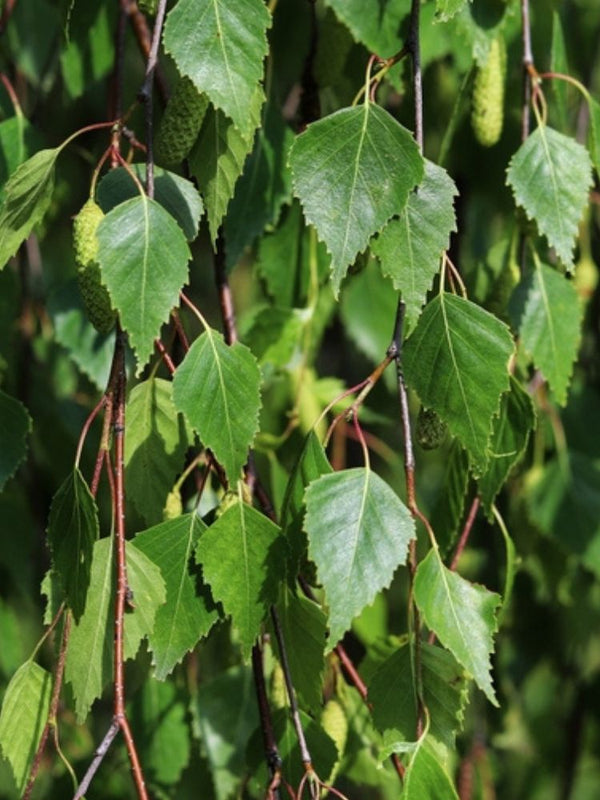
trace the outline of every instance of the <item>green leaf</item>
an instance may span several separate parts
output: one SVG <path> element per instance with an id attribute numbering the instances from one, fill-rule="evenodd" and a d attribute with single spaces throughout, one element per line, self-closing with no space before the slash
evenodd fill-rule
<path id="1" fill-rule="evenodd" d="M 108 74 L 114 63 L 114 38 L 113 31 L 115 16 L 112 7 L 93 3 L 71 2 L 71 9 L 69 13 L 69 28 L 64 45 L 61 49 L 60 57 L 62 76 L 66 89 L 73 98 L 77 98 Z"/>
<path id="2" fill-rule="evenodd" d="M 357 107 L 346 108 L 310 125 L 295 141 L 290 152 L 294 191 L 301 201 L 307 221 L 314 225 L 332 256 L 332 283 L 336 296 L 348 266 L 367 245 L 371 236 L 380 230 L 394 214 L 399 214 L 406 204 L 410 190 L 422 179 L 423 161 L 412 135 L 382 108 L 367 102 Z"/>
<path id="3" fill-rule="evenodd" d="M 560 15 L 555 9 L 552 14 L 552 34 L 550 68 L 551 72 L 562 74 L 569 74 L 569 69 L 566 51 L 566 45 Z M 551 87 L 554 109 L 560 128 L 566 129 L 568 124 L 567 103 L 567 83 L 562 80 L 552 80 Z"/>
<path id="4" fill-rule="evenodd" d="M 160 568 L 166 589 L 166 602 L 158 609 L 153 630 L 149 637 L 149 646 L 152 651 L 155 675 L 159 680 L 164 680 L 186 653 L 194 647 L 200 638 L 206 636 L 218 618 L 218 613 L 209 589 L 191 570 L 193 553 L 200 536 L 206 527 L 196 514 L 186 514 L 138 533 L 135 538 L 135 546 Z"/>
<path id="5" fill-rule="evenodd" d="M 405 743 L 414 741 L 417 735 L 418 718 L 412 647 L 405 643 L 379 665 L 369 684 L 369 700 L 372 705 L 373 723 L 384 736 L 385 742 Z M 449 749 L 454 749 L 456 732 L 462 725 L 464 707 L 467 701 L 467 684 L 463 670 L 447 650 L 422 642 L 420 646 L 420 652 L 424 701 L 429 713 L 429 734 Z M 403 749 L 391 746 L 390 750 Z"/>
<path id="6" fill-rule="evenodd" d="M 5 185 L 4 201 L 0 211 L 0 270 L 17 251 L 22 242 L 27 238 L 34 227 L 40 222 L 50 205 L 54 184 L 54 174 L 55 162 L 62 148 L 53 148 L 39 151 L 17 168 Z"/>
<path id="7" fill-rule="evenodd" d="M 317 566 L 319 577 L 324 586 L 329 612 L 330 636 L 328 650 L 333 648 L 363 608 L 374 600 L 375 595 L 390 584 L 396 568 L 406 560 L 409 541 L 415 536 L 414 522 L 408 510 L 389 486 L 376 474 L 367 468 L 356 468 L 321 476 L 310 484 L 306 492 L 306 508 L 305 529 L 308 534 L 310 556 Z"/>
<path id="8" fill-rule="evenodd" d="M 0 439 L 2 446 L 0 450 L 0 491 L 4 487 L 5 483 L 14 473 L 25 457 L 27 450 L 27 437 L 32 427 L 32 421 L 25 407 L 16 399 L 0 391 Z"/>
<path id="9" fill-rule="evenodd" d="M 522 458 L 525 452 L 530 432 L 535 426 L 536 418 L 532 400 L 530 396 L 515 379 L 511 377 L 511 390 L 502 396 L 499 415 L 494 419 L 490 448 L 491 452 L 488 468 L 478 482 L 480 495 L 484 509 L 489 516 L 495 498 L 513 468 Z"/>
<path id="10" fill-rule="evenodd" d="M 125 467 L 126 471 L 127 494 L 141 516 L 150 524 L 160 521 L 167 497 L 178 472 L 182 472 L 184 455 L 189 443 L 183 418 L 179 416 L 172 399 L 173 384 L 163 379 L 151 378 L 134 387 L 129 396 L 126 407 Z"/>
<path id="11" fill-rule="evenodd" d="M 69 641 L 65 666 L 65 678 L 72 686 L 75 702 L 75 712 L 79 724 L 84 721 L 92 704 L 112 678 L 113 672 L 115 571 L 113 557 L 113 538 L 99 539 L 94 546 L 89 588 L 85 611 L 78 624 L 73 625 Z M 131 543 L 127 541 L 126 548 L 128 586 L 132 591 L 135 608 L 124 616 L 124 658 L 129 659 L 136 655 L 141 639 L 152 631 L 157 608 L 165 601 L 165 587 L 159 568 Z"/>
<path id="12" fill-rule="evenodd" d="M 584 565 L 600 578 L 600 462 L 583 453 L 571 451 L 565 459 L 553 459 L 545 465 L 543 471 L 536 470 L 529 478 L 526 490 L 526 497 L 531 519 L 539 529 L 556 540 L 564 550 L 577 556 Z"/>
<path id="13" fill-rule="evenodd" d="M 238 0 L 234 3 L 223 0 L 180 0 L 167 16 L 163 36 L 165 50 L 173 57 L 181 73 L 190 77 L 198 90 L 207 94 L 213 104 L 230 117 L 243 134 L 249 135 L 253 129 L 248 110 L 258 83 L 263 75 L 263 60 L 268 51 L 266 32 L 272 19 L 262 0 Z"/>
<path id="14" fill-rule="evenodd" d="M 401 24 L 410 11 L 410 0 L 387 0 L 384 4 L 378 0 L 326 0 L 326 4 L 334 10 L 336 15 L 350 30 L 356 40 L 362 42 L 368 50 L 383 58 L 391 57 L 401 50 L 404 44 L 400 31 Z"/>
<path id="15" fill-rule="evenodd" d="M 217 800 L 227 800 L 235 796 L 245 774 L 245 753 L 248 740 L 252 732 L 258 724 L 258 718 L 255 688 L 251 668 L 235 667 L 224 672 L 214 679 L 201 685 L 191 707 L 195 734 L 199 737 L 209 762 Z"/>
<path id="16" fill-rule="evenodd" d="M 61 285 L 50 295 L 47 306 L 54 328 L 54 338 L 67 352 L 70 358 L 81 372 L 86 375 L 99 390 L 103 391 L 108 383 L 114 353 L 115 335 L 114 330 L 106 336 L 99 334 L 87 318 L 77 281 L 73 279 Z"/>
<path id="17" fill-rule="evenodd" d="M 600 177 L 600 103 L 589 95 L 588 103 L 590 118 L 589 143 L 590 151 L 596 172 Z"/>
<path id="18" fill-rule="evenodd" d="M 0 203 L 6 195 L 4 189 L 7 181 L 20 164 L 24 162 L 28 154 L 38 149 L 38 136 L 36 131 L 29 123 L 22 113 L 17 113 L 16 115 L 3 120 L 0 124 Z"/>
<path id="19" fill-rule="evenodd" d="M 283 118 L 279 106 L 269 101 L 265 108 L 263 123 L 256 134 L 253 151 L 247 159 L 241 179 L 237 182 L 234 195 L 229 206 L 224 228 L 226 247 L 227 264 L 231 268 L 237 263 L 247 245 L 251 244 L 258 235 L 262 233 L 266 226 L 275 224 L 282 205 L 291 195 L 291 176 L 287 163 L 288 153 L 294 138 L 292 131 Z"/>
<path id="20" fill-rule="evenodd" d="M 244 659 L 248 658 L 259 631 L 260 625 L 277 596 L 279 582 L 285 573 L 285 540 L 280 535 L 280 529 L 266 517 L 243 502 L 236 502 L 221 515 L 200 538 L 196 551 L 197 562 L 202 565 L 204 578 L 209 583 L 214 598 L 222 603 L 226 614 L 231 615 L 234 626 L 239 631 Z"/>
<path id="21" fill-rule="evenodd" d="M 192 344 L 184 360 L 177 369 L 173 382 L 173 398 L 177 409 L 183 413 L 192 427 L 197 431 L 204 446 L 210 448 L 225 470 L 230 485 L 234 488 L 248 456 L 248 451 L 258 428 L 258 414 L 260 407 L 260 372 L 256 361 L 249 349 L 237 341 L 228 347 L 219 333 L 209 328 Z"/>
<path id="22" fill-rule="evenodd" d="M 523 347 L 531 356 L 536 367 L 540 369 L 552 389 L 557 402 L 564 406 L 567 401 L 567 393 L 580 342 L 583 310 L 574 284 L 551 267 L 538 263 L 535 269 L 527 274 L 518 291 L 524 298 L 523 310 L 517 323 Z"/>
<path id="23" fill-rule="evenodd" d="M 380 259 L 382 272 L 391 278 L 396 289 L 400 290 L 406 309 L 406 320 L 408 327 L 412 329 L 420 314 L 428 292 L 439 269 L 442 252 L 448 248 L 450 233 L 456 229 L 453 199 L 457 192 L 456 186 L 445 170 L 426 160 L 423 182 L 409 196 L 408 202 L 398 219 L 391 220 L 371 245 L 372 252 Z"/>
<path id="24" fill-rule="evenodd" d="M 201 197 L 192 182 L 176 174 L 154 165 L 154 199 L 176 220 L 188 241 L 194 240 L 198 234 L 199 222 L 204 210 Z M 124 201 L 139 197 L 139 191 L 131 177 L 130 169 L 143 184 L 146 179 L 146 165 L 138 163 L 130 166 L 129 170 L 121 167 L 108 172 L 99 183 L 96 200 L 106 214 Z"/>
<path id="25" fill-rule="evenodd" d="M 326 617 L 318 605 L 307 598 L 293 594 L 284 584 L 277 608 L 287 652 L 288 660 L 293 684 L 301 702 L 312 711 L 319 711 L 322 700 L 322 684 L 325 665 L 324 652 L 326 641 Z"/>
<path id="26" fill-rule="evenodd" d="M 73 613 L 74 618 L 77 623 L 84 612 L 90 577 L 93 548 L 99 534 L 98 512 L 95 501 L 79 469 L 76 466 L 55 494 L 51 505 L 47 533 L 52 553 L 53 568 L 59 577 L 67 598 L 67 602 Z"/>
<path id="27" fill-rule="evenodd" d="M 6 689 L 0 715 L 0 746 L 3 756 L 9 761 L 20 797 L 26 786 L 30 770 L 49 712 L 52 687 L 52 675 L 33 661 L 27 661 L 14 674 Z"/>
<path id="28" fill-rule="evenodd" d="M 491 665 L 489 655 L 493 649 L 493 635 L 497 629 L 496 610 L 501 601 L 499 595 L 490 592 L 482 586 L 470 583 L 444 566 L 436 549 L 432 549 L 418 567 L 414 584 L 415 600 L 428 627 L 471 675 L 493 705 L 498 705 L 490 676 Z"/>
<path id="29" fill-rule="evenodd" d="M 576 141 L 546 126 L 539 126 L 527 139 L 512 157 L 507 174 L 507 182 L 512 188 L 516 203 L 524 209 L 528 217 L 535 220 L 540 231 L 556 251 L 562 262 L 568 266 L 572 264 L 575 241 L 578 231 L 578 226 L 588 202 L 588 195 L 592 182 L 591 162 L 587 150 Z"/>
<path id="30" fill-rule="evenodd" d="M 189 165 L 191 173 L 195 176 L 206 206 L 209 229 L 212 242 L 216 242 L 218 231 L 230 201 L 234 194 L 236 184 L 243 171 L 247 158 L 252 149 L 255 129 L 260 125 L 261 117 L 260 113 L 264 98 L 263 90 L 259 86 L 254 93 L 247 113 L 252 125 L 248 133 L 242 133 L 220 110 L 210 107 L 206 113 L 200 133 L 189 156 Z"/>
<path id="31" fill-rule="evenodd" d="M 469 483 L 469 459 L 467 453 L 458 442 L 454 441 L 445 460 L 446 466 L 443 481 L 443 489 L 433 509 L 430 521 L 435 532 L 437 541 L 443 553 L 447 553 L 456 540 L 464 512 L 465 500 Z"/>
<path id="32" fill-rule="evenodd" d="M 473 303 L 462 298 L 444 293 L 434 298 L 425 308 L 414 331 L 406 342 L 403 354 L 403 363 L 407 382 L 415 389 L 425 407 L 434 409 L 446 422 L 452 434 L 458 438 L 470 454 L 476 472 L 483 472 L 489 459 L 489 442 L 493 415 L 497 413 L 501 394 L 509 388 L 508 362 L 513 352 L 514 345 L 508 328 L 495 317 Z M 480 380 L 484 373 L 485 381 Z"/>
<path id="33" fill-rule="evenodd" d="M 142 762 L 154 780 L 167 785 L 176 784 L 189 761 L 191 749 L 190 733 L 187 718 L 187 704 L 178 695 L 176 685 L 172 682 L 161 683 L 150 678 L 145 680 L 140 691 L 136 692 L 133 697 L 133 713 L 134 733 Z"/>
<path id="34" fill-rule="evenodd" d="M 467 0 L 436 0 L 436 15 L 439 20 L 446 21 L 450 19 L 467 4 Z"/>
<path id="35" fill-rule="evenodd" d="M 258 359 L 262 368 L 266 365 L 278 368 L 283 368 L 289 365 L 293 358 L 299 351 L 299 345 L 306 320 L 303 310 L 299 309 L 282 308 L 274 306 L 267 306 L 258 311 L 250 327 L 243 337 L 253 353 Z"/>
<path id="36" fill-rule="evenodd" d="M 179 293 L 188 276 L 187 263 L 190 258 L 190 252 L 181 229 L 173 218 L 160 204 L 144 195 L 126 201 L 113 209 L 101 220 L 97 233 L 99 245 L 98 258 L 102 272 L 102 279 L 108 288 L 113 306 L 118 310 L 121 323 L 127 331 L 137 359 L 137 373 L 139 374 L 153 350 L 154 340 L 159 334 L 161 326 L 168 318 L 172 308 L 178 304 Z"/>
<path id="37" fill-rule="evenodd" d="M 402 800 L 447 800 L 459 800 L 453 783 L 442 764 L 436 752 L 428 746 L 430 742 L 426 739 L 420 742 L 406 771 L 402 796 Z"/>

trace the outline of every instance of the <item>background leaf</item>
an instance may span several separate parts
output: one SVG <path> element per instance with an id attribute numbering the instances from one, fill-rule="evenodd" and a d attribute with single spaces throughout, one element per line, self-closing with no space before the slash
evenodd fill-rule
<path id="1" fill-rule="evenodd" d="M 442 252 L 448 248 L 450 235 L 456 228 L 453 199 L 457 192 L 456 186 L 445 170 L 429 161 L 425 161 L 425 173 L 422 181 L 409 196 L 407 204 L 398 219 L 393 218 L 371 244 L 372 251 L 380 260 L 383 274 L 391 277 L 395 288 L 399 290 L 406 307 L 406 321 L 409 328 L 414 327 L 434 278 L 439 269 Z"/>
<path id="2" fill-rule="evenodd" d="M 376 0 L 326 0 L 326 4 L 334 10 L 337 17 L 345 23 L 352 33 L 355 39 L 363 43 L 368 50 L 383 58 L 392 56 L 402 49 L 404 42 L 400 33 L 400 26 L 410 9 L 410 0 L 390 0 L 383 4 Z"/>
<path id="3" fill-rule="evenodd" d="M 4 695 L 0 717 L 0 745 L 3 755 L 10 763 L 20 797 L 26 786 L 32 762 L 48 716 L 52 687 L 52 675 L 34 662 L 27 660 L 15 673 L 7 687 Z"/>
<path id="4" fill-rule="evenodd" d="M 418 394 L 424 406 L 434 409 L 447 423 L 451 433 L 457 437 L 469 452 L 476 472 L 483 472 L 489 457 L 489 441 L 493 415 L 497 413 L 501 394 L 509 388 L 508 362 L 513 350 L 513 342 L 507 327 L 496 318 L 473 303 L 462 298 L 444 293 L 436 297 L 426 306 L 416 328 L 407 341 L 403 353 L 403 363 L 407 382 Z M 479 378 L 484 372 L 487 377 L 484 383 Z"/>
<path id="5" fill-rule="evenodd" d="M 181 229 L 170 214 L 158 203 L 144 196 L 138 196 L 117 206 L 101 220 L 97 234 L 99 244 L 98 257 L 102 272 L 102 280 L 108 288 L 113 306 L 118 310 L 121 323 L 129 335 L 129 339 L 137 359 L 138 375 L 151 354 L 162 324 L 167 320 L 172 308 L 178 304 L 179 293 L 188 276 L 187 263 L 190 257 L 190 252 Z"/>
<path id="6" fill-rule="evenodd" d="M 201 537 L 196 550 L 197 561 L 202 565 L 205 580 L 209 583 L 214 598 L 222 603 L 225 613 L 231 615 L 234 626 L 239 632 L 244 658 L 248 658 L 259 631 L 259 627 L 277 596 L 278 582 L 285 573 L 285 546 L 278 527 L 262 514 L 243 502 L 236 502 L 222 514 Z"/>
<path id="7" fill-rule="evenodd" d="M 4 267 L 9 258 L 15 254 L 23 241 L 29 236 L 35 225 L 39 223 L 45 214 L 51 202 L 54 185 L 54 173 L 55 163 L 61 148 L 40 150 L 17 168 L 5 185 L 4 201 L 0 210 L 0 270 Z"/>
<path id="8" fill-rule="evenodd" d="M 257 85 L 263 74 L 263 60 L 267 53 L 266 31 L 270 24 L 270 15 L 262 0 L 237 0 L 233 3 L 222 0 L 181 0 L 167 15 L 163 38 L 165 50 L 172 55 L 181 73 L 190 77 L 198 90 L 206 93 L 215 107 L 219 108 L 230 117 L 243 134 L 248 135 L 254 129 L 247 112 Z M 202 60 L 197 57 L 198 51 L 202 53 Z"/>
<path id="9" fill-rule="evenodd" d="M 501 601 L 500 597 L 481 586 L 470 583 L 444 566 L 437 550 L 432 549 L 418 566 L 414 586 L 415 600 L 427 625 L 473 677 L 478 686 L 482 689 L 492 704 L 498 705 L 491 681 L 489 655 L 493 649 L 492 637 L 497 629 L 495 613 Z"/>
<path id="10" fill-rule="evenodd" d="M 528 217 L 535 220 L 540 231 L 547 239 L 565 265 L 571 265 L 577 229 L 587 202 L 592 179 L 590 158 L 586 149 L 573 139 L 546 126 L 539 126 L 527 139 L 512 157 L 507 174 L 507 182 L 512 188 L 516 203 L 523 207 Z"/>
<path id="11" fill-rule="evenodd" d="M 413 187 L 420 181 L 423 174 L 423 161 L 412 135 L 385 111 L 372 103 L 364 103 L 357 107 L 342 109 L 311 125 L 297 138 L 290 152 L 294 191 L 301 201 L 306 219 L 316 228 L 320 239 L 325 242 L 332 257 L 332 283 L 336 296 L 348 266 L 367 245 L 371 236 L 382 228 L 390 217 L 401 212 Z"/>
<path id="12" fill-rule="evenodd" d="M 524 349 L 530 354 L 536 367 L 540 369 L 552 389 L 558 403 L 565 406 L 567 399 L 567 393 L 580 341 L 583 312 L 574 284 L 546 264 L 537 264 L 535 270 L 530 271 L 516 291 L 523 299 L 522 310 L 516 322 Z"/>
<path id="13" fill-rule="evenodd" d="M 135 538 L 135 546 L 160 568 L 166 590 L 166 601 L 157 611 L 154 627 L 149 637 L 149 646 L 152 651 L 155 675 L 159 680 L 164 680 L 186 653 L 194 647 L 200 638 L 207 635 L 219 615 L 208 587 L 192 573 L 192 563 L 193 553 L 200 536 L 206 527 L 196 514 L 186 514 L 138 533 Z"/>
<path id="14" fill-rule="evenodd" d="M 329 613 L 330 636 L 327 649 L 332 649 L 350 626 L 352 621 L 380 590 L 388 586 L 397 567 L 405 562 L 409 542 L 415 535 L 414 523 L 408 510 L 388 485 L 368 468 L 355 468 L 321 476 L 310 484 L 306 492 L 306 506 L 305 529 L 308 534 L 310 556 L 317 566 L 319 578 L 324 586 Z"/>
<path id="15" fill-rule="evenodd" d="M 21 462 L 25 457 L 27 450 L 27 437 L 32 427 L 32 421 L 25 407 L 16 399 L 0 391 L 0 439 L 2 446 L 0 450 L 0 491 L 4 487 L 5 483 L 14 473 Z"/>
<path id="16" fill-rule="evenodd" d="M 99 533 L 98 513 L 95 501 L 79 469 L 76 467 L 67 477 L 53 498 L 49 519 L 47 533 L 53 556 L 52 561 L 54 570 L 59 577 L 75 620 L 77 623 L 84 612 L 90 578 L 93 547 Z"/>
<path id="17" fill-rule="evenodd" d="M 183 418 L 179 416 L 172 399 L 173 382 L 158 378 L 151 378 L 133 387 L 126 405 L 125 463 L 128 498 L 132 501 L 140 515 L 150 524 L 160 522 L 167 497 L 178 472 L 182 472 L 184 455 L 190 440 Z"/>
<path id="18" fill-rule="evenodd" d="M 436 753 L 428 748 L 428 742 L 426 738 L 417 748 L 406 771 L 402 796 L 402 800 L 420 800 L 425 797 L 429 800 L 459 800 L 452 781 L 440 761 Z"/>
<path id="19" fill-rule="evenodd" d="M 258 427 L 258 412 L 260 408 L 260 373 L 257 363 L 249 349 L 237 341 L 229 347 L 221 335 L 209 328 L 193 342 L 184 360 L 177 369 L 173 382 L 173 397 L 177 409 L 183 413 L 190 424 L 198 433 L 205 447 L 209 447 L 225 470 L 231 487 L 235 487 Z"/>

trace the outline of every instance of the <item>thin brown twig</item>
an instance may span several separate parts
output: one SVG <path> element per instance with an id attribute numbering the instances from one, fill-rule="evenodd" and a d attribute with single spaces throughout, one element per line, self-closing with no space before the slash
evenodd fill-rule
<path id="1" fill-rule="evenodd" d="M 119 730 L 120 726 L 118 721 L 113 719 L 110 726 L 101 743 L 96 749 L 94 757 L 72 799 L 73 800 L 81 800 L 87 791 L 95 774 L 100 766 Z"/>
<path id="2" fill-rule="evenodd" d="M 16 5 L 16 0 L 5 0 L 4 5 L 0 19 L 0 35 L 3 34 L 7 26 L 9 20 L 13 12 Z"/>
<path id="3" fill-rule="evenodd" d="M 152 38 L 148 24 L 144 14 L 139 11 L 136 0 L 119 0 L 121 8 L 128 16 L 135 36 L 143 56 L 147 60 L 150 54 L 152 43 Z M 156 84 L 163 103 L 166 103 L 169 95 L 168 84 L 159 63 L 156 68 L 155 73 Z"/>
<path id="4" fill-rule="evenodd" d="M 274 733 L 271 715 L 268 701 L 265 681 L 262 650 L 258 643 L 253 646 L 252 653 L 252 663 L 261 727 L 265 757 L 270 777 L 270 781 L 267 790 L 268 796 L 274 800 L 279 800 L 279 786 L 281 775 L 281 767 L 282 763 Z"/>
<path id="5" fill-rule="evenodd" d="M 155 21 L 146 67 L 144 82 L 138 96 L 145 106 L 146 128 L 146 191 L 150 199 L 154 198 L 154 165 L 153 142 L 153 93 L 154 79 L 158 62 L 158 52 L 166 8 L 166 0 L 158 0 Z"/>

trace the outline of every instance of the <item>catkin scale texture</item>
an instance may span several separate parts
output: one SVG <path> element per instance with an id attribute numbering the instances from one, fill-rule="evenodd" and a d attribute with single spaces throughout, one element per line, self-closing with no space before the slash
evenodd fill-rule
<path id="1" fill-rule="evenodd" d="M 192 81 L 185 75 L 177 84 L 164 112 L 155 142 L 155 155 L 157 162 L 167 165 L 176 164 L 182 161 L 190 151 L 198 135 L 209 101 L 205 94 L 199 93 Z"/>
<path id="2" fill-rule="evenodd" d="M 504 42 L 499 36 L 492 41 L 486 63 L 478 69 L 475 79 L 472 102 L 471 124 L 476 138 L 482 146 L 490 147 L 497 143 L 501 135 L 503 124 L 504 91 L 505 69 L 505 53 Z"/>
<path id="3" fill-rule="evenodd" d="M 106 288 L 102 285 L 100 268 L 97 261 L 98 247 L 98 241 L 96 235 L 97 228 L 104 215 L 100 207 L 90 198 L 84 205 L 75 218 L 73 230 L 75 258 L 77 265 L 79 286 L 88 318 L 98 332 L 105 335 L 113 328 L 116 318 L 116 314 L 112 308 L 109 294 Z"/>

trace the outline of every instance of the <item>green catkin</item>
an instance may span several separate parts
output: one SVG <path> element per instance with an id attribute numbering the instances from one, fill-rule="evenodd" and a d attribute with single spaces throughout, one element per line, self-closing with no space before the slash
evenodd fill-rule
<path id="1" fill-rule="evenodd" d="M 163 520 L 169 520 L 177 518 L 182 515 L 183 511 L 181 495 L 179 489 L 173 488 L 169 493 L 167 497 L 163 511 Z"/>
<path id="2" fill-rule="evenodd" d="M 79 286 L 89 320 L 99 333 L 106 335 L 112 330 L 116 320 L 116 313 L 112 308 L 109 294 L 106 288 L 101 284 L 101 271 L 97 260 L 98 244 L 96 233 L 98 226 L 104 215 L 100 207 L 90 198 L 84 205 L 74 220 L 73 232 L 75 256 L 77 266 Z"/>
<path id="3" fill-rule="evenodd" d="M 472 100 L 471 124 L 476 138 L 483 147 L 490 147 L 497 143 L 501 135 L 503 124 L 505 67 L 506 56 L 504 42 L 501 37 L 496 37 L 491 43 L 490 48 L 486 62 L 478 69 L 475 79 Z"/>
<path id="4" fill-rule="evenodd" d="M 157 162 L 167 165 L 180 163 L 189 153 L 198 135 L 209 101 L 205 94 L 199 93 L 190 78 L 183 76 L 177 84 L 164 112 L 155 142 L 155 157 Z"/>
<path id="5" fill-rule="evenodd" d="M 421 407 L 417 418 L 416 431 L 415 435 L 417 441 L 421 448 L 428 450 L 435 449 L 440 446 L 446 437 L 447 429 L 445 422 L 440 418 L 434 410 Z"/>

